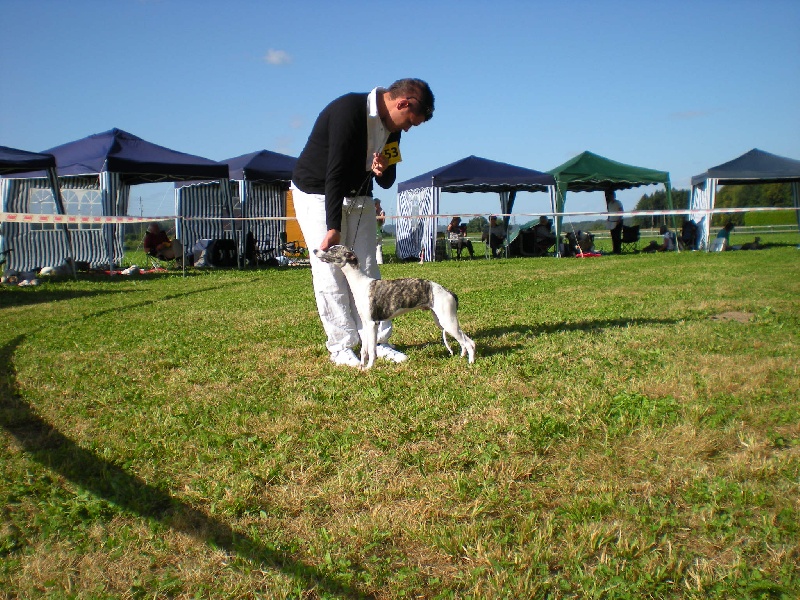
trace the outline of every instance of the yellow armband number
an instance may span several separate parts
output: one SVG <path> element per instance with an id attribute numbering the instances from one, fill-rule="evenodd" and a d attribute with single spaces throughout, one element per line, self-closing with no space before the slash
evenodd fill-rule
<path id="1" fill-rule="evenodd" d="M 383 156 L 387 159 L 387 162 L 389 166 L 393 165 L 402 161 L 402 157 L 400 153 L 399 146 L 399 142 L 393 142 L 385 145 L 382 152 Z"/>

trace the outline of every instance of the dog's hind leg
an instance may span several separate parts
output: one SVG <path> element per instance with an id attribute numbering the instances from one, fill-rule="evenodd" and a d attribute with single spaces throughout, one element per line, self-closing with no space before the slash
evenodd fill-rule
<path id="1" fill-rule="evenodd" d="M 454 354 L 448 342 L 447 337 L 447 333 L 445 329 L 440 322 L 436 312 L 432 310 L 433 319 L 435 323 L 440 329 L 442 333 L 443 342 L 448 351 L 451 356 L 455 355 Z"/>
<path id="2" fill-rule="evenodd" d="M 434 318 L 438 325 L 442 328 L 446 346 L 450 349 L 446 341 L 445 332 L 448 333 L 457 340 L 461 347 L 461 356 L 467 355 L 470 363 L 474 363 L 475 345 L 473 340 L 466 335 L 460 327 L 456 314 L 456 302 L 451 299 L 439 305 L 433 306 Z"/>

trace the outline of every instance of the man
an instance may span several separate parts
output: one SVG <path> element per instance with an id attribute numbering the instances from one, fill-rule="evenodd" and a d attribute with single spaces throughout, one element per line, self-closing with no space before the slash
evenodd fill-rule
<path id="1" fill-rule="evenodd" d="M 383 254 L 382 250 L 383 240 L 383 229 L 386 219 L 386 214 L 381 205 L 381 200 L 375 197 L 374 201 L 375 205 L 377 232 L 376 230 L 376 261 L 378 265 L 383 264 Z"/>
<path id="2" fill-rule="evenodd" d="M 504 225 L 497 221 L 497 217 L 495 215 L 491 215 L 489 219 L 489 226 L 484 231 L 482 235 L 482 240 L 488 244 L 493 258 L 498 258 L 502 255 L 503 247 L 503 242 L 506 237 L 506 231 Z"/>
<path id="3" fill-rule="evenodd" d="M 546 255 L 551 246 L 555 244 L 556 240 L 555 236 L 552 232 L 552 222 L 547 216 L 541 215 L 539 221 L 534 227 L 535 253 L 538 255 Z"/>
<path id="4" fill-rule="evenodd" d="M 620 201 L 616 199 L 614 190 L 605 190 L 605 197 L 609 216 L 607 219 L 607 227 L 610 231 L 610 235 L 612 240 L 612 249 L 613 253 L 618 255 L 622 253 L 621 249 L 622 245 L 621 241 L 622 235 L 623 220 L 621 215 L 616 215 L 612 213 L 623 213 L 623 207 Z"/>
<path id="5" fill-rule="evenodd" d="M 368 93 L 351 93 L 338 98 L 326 106 L 317 118 L 305 147 L 298 159 L 293 175 L 292 190 L 297 219 L 309 248 L 326 250 L 337 244 L 348 245 L 357 254 L 365 272 L 372 277 L 381 278 L 375 258 L 377 221 L 372 192 L 372 178 L 384 189 L 393 186 L 396 176 L 396 163 L 401 161 L 399 145 L 401 134 L 431 119 L 434 111 L 434 97 L 427 83 L 418 79 L 401 79 L 386 89 L 377 87 Z M 352 349 L 361 341 L 357 330 L 361 327 L 347 283 L 340 269 L 319 260 L 311 253 L 312 278 L 319 315 L 327 337 L 326 346 L 334 364 L 357 367 L 361 364 Z M 387 343 L 392 329 L 389 321 L 379 325 L 377 357 L 403 363 L 408 358 Z"/>

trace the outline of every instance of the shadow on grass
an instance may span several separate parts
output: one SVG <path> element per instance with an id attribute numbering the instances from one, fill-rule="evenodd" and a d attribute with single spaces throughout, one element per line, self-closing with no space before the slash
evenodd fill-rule
<path id="1" fill-rule="evenodd" d="M 33 290 L 29 288 L 24 291 L 0 294 L 0 309 L 13 306 L 28 306 L 41 303 L 87 298 L 100 295 L 123 294 L 134 291 L 139 292 L 141 290 L 116 290 L 112 289 L 87 291 L 69 290 Z M 132 308 L 139 308 L 208 291 L 218 290 L 219 286 L 210 286 L 195 290 L 156 297 L 136 303 L 110 309 L 106 309 L 85 315 L 81 318 L 87 319 Z M 258 280 L 248 280 L 226 285 L 228 287 L 246 285 Z"/>
<path id="2" fill-rule="evenodd" d="M 482 354 L 487 355 L 502 354 L 526 344 L 526 337 L 572 331 L 583 331 L 587 332 L 618 328 L 622 328 L 633 325 L 673 325 L 680 320 L 674 319 L 603 319 L 561 323 L 542 324 L 538 326 L 517 325 L 483 328 L 474 332 L 473 339 L 477 340 L 484 339 L 497 339 L 504 335 L 511 334 L 517 334 L 523 337 L 517 343 L 495 346 L 490 349 L 484 347 Z"/>
<path id="3" fill-rule="evenodd" d="M 103 294 L 118 294 L 120 290 L 110 289 L 82 290 L 62 289 L 58 287 L 60 282 L 47 282 L 39 286 L 23 287 L 11 286 L 0 288 L 0 308 L 23 306 L 60 301 L 65 301 L 96 296 Z M 132 280 L 126 276 L 103 276 L 102 282 L 128 282 Z M 102 280 L 97 276 L 91 276 L 79 273 L 78 281 L 85 282 L 97 282 Z M 140 281 L 146 280 L 150 281 L 163 278 L 163 274 L 154 274 L 150 276 L 138 276 L 134 279 Z M 168 273 L 167 277 L 173 277 L 181 273 Z"/>
<path id="4" fill-rule="evenodd" d="M 99 290 L 94 290 L 90 291 L 86 290 L 45 290 L 33 288 L 25 288 L 18 290 L 3 290 L 0 294 L 0 309 L 9 307 L 28 306 L 36 304 L 93 297 L 103 294 L 118 293 L 113 291 Z"/>
<path id="5" fill-rule="evenodd" d="M 304 563 L 279 550 L 268 547 L 234 530 L 226 523 L 210 516 L 133 475 L 116 465 L 79 446 L 46 421 L 20 396 L 12 359 L 15 351 L 25 338 L 22 334 L 0 348 L 0 427 L 15 439 L 28 456 L 45 468 L 54 471 L 75 485 L 125 510 L 147 519 L 152 519 L 205 543 L 227 551 L 262 568 L 276 568 L 302 581 L 309 588 L 318 588 L 322 592 L 342 594 L 349 598 L 370 598 L 374 597 L 328 577 L 315 567 Z"/>

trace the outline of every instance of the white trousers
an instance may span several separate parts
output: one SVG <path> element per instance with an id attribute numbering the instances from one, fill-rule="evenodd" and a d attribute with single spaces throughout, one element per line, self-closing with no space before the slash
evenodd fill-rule
<path id="1" fill-rule="evenodd" d="M 326 345 L 329 352 L 334 353 L 348 348 L 353 349 L 360 343 L 361 322 L 358 316 L 348 284 L 340 268 L 321 261 L 313 254 L 313 250 L 318 248 L 327 232 L 325 202 L 324 194 L 306 194 L 293 184 L 291 188 L 297 220 L 309 251 L 313 286 L 319 315 L 327 338 Z M 344 199 L 343 209 L 341 243 L 351 248 L 358 257 L 361 270 L 376 279 L 381 279 L 376 259 L 376 217 L 373 198 L 368 195 Z M 379 323 L 377 343 L 386 343 L 391 333 L 391 320 Z"/>

